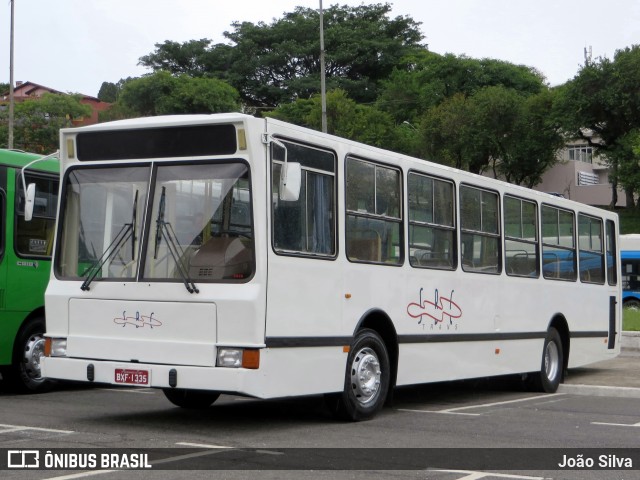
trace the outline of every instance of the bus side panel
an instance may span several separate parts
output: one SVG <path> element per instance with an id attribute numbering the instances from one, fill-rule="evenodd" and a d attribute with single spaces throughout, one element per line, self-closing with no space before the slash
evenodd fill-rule
<path id="1" fill-rule="evenodd" d="M 338 342 L 352 333 L 343 330 L 341 314 L 344 297 L 341 269 L 335 261 L 330 261 L 279 256 L 271 252 L 269 263 L 269 283 L 267 303 L 266 346 L 275 345 L 279 347 L 268 349 L 267 355 L 274 357 L 284 370 L 273 370 L 272 381 L 278 383 L 287 394 L 310 394 L 331 391 L 340 391 L 343 387 L 346 356 Z M 344 340 L 346 346 L 350 340 Z"/>
<path id="2" fill-rule="evenodd" d="M 8 169 L 6 177 L 7 192 L 3 199 L 6 206 L 3 216 L 4 251 L 0 263 L 0 312 L 2 312 L 0 323 L 0 364 L 7 365 L 12 363 L 14 343 L 17 334 L 25 319 L 33 312 L 44 307 L 44 294 L 47 279 L 50 273 L 50 260 L 46 258 L 23 258 L 16 255 L 14 242 L 15 234 L 15 183 L 16 177 L 14 169 Z"/>
<path id="3" fill-rule="evenodd" d="M 3 238 L 0 238 L 0 246 L 4 247 L 0 251 L 0 334 L 0 365 L 6 365 L 11 363 L 11 354 L 13 346 L 13 341 L 17 329 L 15 320 L 11 318 L 9 313 L 6 308 L 7 282 L 7 260 L 6 255 L 7 221 L 7 211 L 6 198 L 4 191 L 0 191 L 0 203 L 2 210 L 0 213 L 0 217 L 3 223 L 0 227 L 0 234 Z"/>
<path id="4" fill-rule="evenodd" d="M 540 362 L 536 356 L 522 354 L 523 351 L 543 352 L 543 339 L 531 339 L 529 340 L 513 340 L 506 342 L 499 342 L 503 347 L 497 349 L 495 341 L 458 342 L 452 343 L 447 342 L 428 344 L 423 343 L 401 344 L 399 351 L 399 367 L 397 385 L 406 385 L 423 383 L 427 377 L 429 382 L 435 382 L 503 375 L 539 370 Z"/>

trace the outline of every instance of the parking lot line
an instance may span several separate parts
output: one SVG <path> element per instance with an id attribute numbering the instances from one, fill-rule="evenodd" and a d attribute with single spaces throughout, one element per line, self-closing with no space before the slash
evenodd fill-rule
<path id="1" fill-rule="evenodd" d="M 468 405 L 468 406 L 439 410 L 428 410 L 406 409 L 396 409 L 399 411 L 426 413 L 454 414 L 463 415 L 469 415 L 478 416 L 482 414 L 474 413 L 461 413 L 462 410 L 485 408 L 489 407 L 506 405 L 521 402 L 536 400 L 542 397 L 547 398 L 551 396 L 561 396 L 565 394 L 556 394 L 548 395 L 546 394 L 537 396 L 499 402 L 495 402 L 483 404 Z"/>
<path id="2" fill-rule="evenodd" d="M 640 427 L 640 421 L 639 423 L 631 424 L 609 423 L 605 422 L 591 422 L 591 424 L 598 425 L 618 426 L 625 427 Z"/>
<path id="3" fill-rule="evenodd" d="M 153 394 L 157 393 L 153 390 L 155 389 L 145 388 L 141 388 L 135 387 L 130 389 L 124 388 L 102 388 L 99 390 L 105 391 L 122 392 L 126 393 L 149 394 Z"/>
<path id="4" fill-rule="evenodd" d="M 496 477 L 508 479 L 529 480 L 545 480 L 545 477 L 541 477 L 527 476 L 512 474 L 505 474 L 489 472 L 482 472 L 462 470 L 446 470 L 436 469 L 432 471 L 451 473 L 467 474 L 467 476 L 459 478 L 455 480 L 475 480 L 484 478 L 489 477 Z"/>
<path id="5" fill-rule="evenodd" d="M 20 431 L 28 430 L 45 432 L 52 433 L 58 433 L 67 434 L 74 433 L 74 431 L 61 430 L 55 429 L 51 429 L 35 427 L 23 426 L 4 424 L 0 424 L 0 434 L 5 433 Z"/>

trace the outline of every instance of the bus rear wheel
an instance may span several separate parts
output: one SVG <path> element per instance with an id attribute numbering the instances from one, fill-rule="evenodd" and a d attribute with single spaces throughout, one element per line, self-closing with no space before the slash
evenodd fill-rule
<path id="1" fill-rule="evenodd" d="M 187 409 L 205 409 L 209 407 L 217 400 L 220 395 L 219 393 L 215 392 L 199 390 L 193 390 L 170 388 L 164 388 L 163 392 L 168 400 L 175 405 Z"/>
<path id="2" fill-rule="evenodd" d="M 3 378 L 10 388 L 21 393 L 43 393 L 51 390 L 55 382 L 42 376 L 40 362 L 44 354 L 44 343 L 45 321 L 43 317 L 37 317 L 30 320 L 23 326 L 16 339 L 12 365 L 3 369 Z"/>
<path id="3" fill-rule="evenodd" d="M 362 329 L 357 335 L 348 355 L 345 378 L 344 389 L 342 393 L 326 395 L 327 403 L 334 414 L 339 418 L 354 421 L 365 420 L 371 418 L 381 409 L 385 402 L 390 384 L 390 364 L 387 350 L 383 341 L 375 331 L 368 329 Z"/>
<path id="4" fill-rule="evenodd" d="M 555 393 L 563 379 L 564 359 L 562 340 L 559 333 L 555 328 L 551 327 L 548 331 L 544 343 L 541 367 L 540 371 L 533 375 L 532 380 L 532 385 L 535 390 L 547 393 Z"/>

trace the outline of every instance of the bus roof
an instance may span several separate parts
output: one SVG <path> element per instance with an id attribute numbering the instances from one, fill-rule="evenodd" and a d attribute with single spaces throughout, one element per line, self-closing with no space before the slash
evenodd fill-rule
<path id="1" fill-rule="evenodd" d="M 0 149 L 0 165 L 6 165 L 21 168 L 34 160 L 43 156 L 38 154 L 24 152 L 20 151 L 4 149 Z M 35 164 L 30 167 L 30 169 L 55 173 L 59 173 L 60 170 L 58 158 L 51 158 Z"/>
<path id="2" fill-rule="evenodd" d="M 620 235 L 619 240 L 620 245 L 619 246 L 620 251 L 640 251 L 640 234 L 626 234 L 624 235 Z"/>

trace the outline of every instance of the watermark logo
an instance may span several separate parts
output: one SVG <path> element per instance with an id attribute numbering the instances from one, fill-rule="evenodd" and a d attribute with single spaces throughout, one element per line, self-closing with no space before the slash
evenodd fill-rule
<path id="1" fill-rule="evenodd" d="M 7 455 L 7 464 L 8 468 L 17 469 L 40 468 L 40 452 L 37 450 L 8 450 Z"/>

